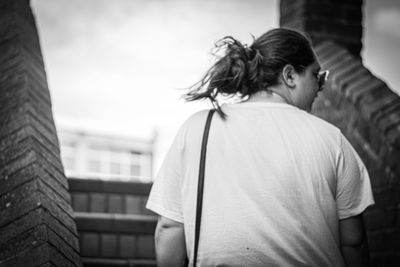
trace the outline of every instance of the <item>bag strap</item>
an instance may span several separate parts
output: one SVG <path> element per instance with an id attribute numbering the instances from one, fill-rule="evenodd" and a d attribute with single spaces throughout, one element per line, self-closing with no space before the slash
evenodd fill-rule
<path id="1" fill-rule="evenodd" d="M 203 135 L 201 151 L 199 171 L 198 185 L 197 194 L 196 215 L 195 228 L 194 249 L 193 266 L 195 267 L 196 265 L 198 248 L 200 229 L 202 210 L 203 195 L 204 181 L 205 165 L 207 146 L 208 138 L 212 117 L 215 111 L 215 108 L 209 111 L 206 122 Z"/>

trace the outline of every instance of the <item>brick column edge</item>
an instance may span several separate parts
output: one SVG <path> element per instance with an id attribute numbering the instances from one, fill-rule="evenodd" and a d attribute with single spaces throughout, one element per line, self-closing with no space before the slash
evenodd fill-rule
<path id="1" fill-rule="evenodd" d="M 0 6 L 0 153 L 0 266 L 81 266 L 78 237 L 68 189 L 68 185 L 60 158 L 59 143 L 52 113 L 51 98 L 49 93 L 41 50 L 34 18 L 28 0 L 2 0 Z"/>

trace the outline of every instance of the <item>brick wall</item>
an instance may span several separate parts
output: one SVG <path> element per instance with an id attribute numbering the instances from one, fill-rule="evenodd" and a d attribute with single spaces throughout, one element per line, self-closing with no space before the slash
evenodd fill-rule
<path id="1" fill-rule="evenodd" d="M 331 73 L 327 86 L 314 105 L 314 113 L 339 127 L 358 152 L 366 165 L 371 178 L 376 205 L 365 212 L 364 219 L 366 224 L 371 255 L 372 266 L 400 266 L 400 146 L 400 97 L 391 91 L 383 81 L 375 77 L 368 69 L 363 66 L 359 53 L 362 46 L 362 26 L 361 21 L 362 1 L 355 0 L 341 1 L 328 0 L 324 1 L 305 0 L 301 1 L 293 1 L 281 0 L 281 25 L 307 32 L 312 39 L 321 65 L 323 69 L 329 69 Z"/>
<path id="2" fill-rule="evenodd" d="M 354 56 L 359 56 L 362 48 L 362 0 L 280 0 L 280 25 L 290 28 L 296 29 L 305 32 L 310 35 L 315 43 L 326 40 L 331 40 L 347 48 Z"/>
<path id="3" fill-rule="evenodd" d="M 67 182 L 60 159 L 59 145 L 52 115 L 51 102 L 34 18 L 27 0 L 1 0 L 0 5 L 0 161 L 0 266 L 80 266 L 79 249 L 76 227 L 70 201 Z"/>

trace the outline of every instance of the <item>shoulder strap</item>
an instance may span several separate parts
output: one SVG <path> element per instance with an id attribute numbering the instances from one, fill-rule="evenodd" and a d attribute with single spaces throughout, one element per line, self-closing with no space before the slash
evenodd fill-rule
<path id="1" fill-rule="evenodd" d="M 201 151 L 199 171 L 198 185 L 197 194 L 196 215 L 195 228 L 194 249 L 193 266 L 196 267 L 199 238 L 202 209 L 203 192 L 204 184 L 205 162 L 206 158 L 206 154 L 208 138 L 212 117 L 215 111 L 215 108 L 209 111 L 206 122 L 203 135 Z"/>

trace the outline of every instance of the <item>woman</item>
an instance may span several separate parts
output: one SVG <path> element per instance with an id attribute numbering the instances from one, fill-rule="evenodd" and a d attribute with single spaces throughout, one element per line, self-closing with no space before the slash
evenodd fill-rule
<path id="1" fill-rule="evenodd" d="M 326 79 L 326 72 L 320 72 L 320 66 L 308 40 L 301 33 L 281 28 L 271 30 L 259 37 L 248 47 L 231 37 L 224 38 L 218 45 L 226 52 L 187 95 L 188 100 L 210 99 L 220 115 L 213 117 L 208 142 L 201 228 L 197 265 L 203 266 L 368 266 L 368 250 L 361 212 L 374 203 L 370 183 L 365 166 L 349 143 L 336 127 L 310 114 L 311 106 Z M 197 182 L 202 135 L 208 111 L 201 111 L 190 117 L 180 129 L 163 163 L 152 188 L 147 207 L 160 215 L 156 231 L 156 246 L 157 260 L 160 266 L 180 266 L 187 256 L 192 264 Z M 218 105 L 218 95 L 239 97 L 243 100 L 238 103 Z"/>

